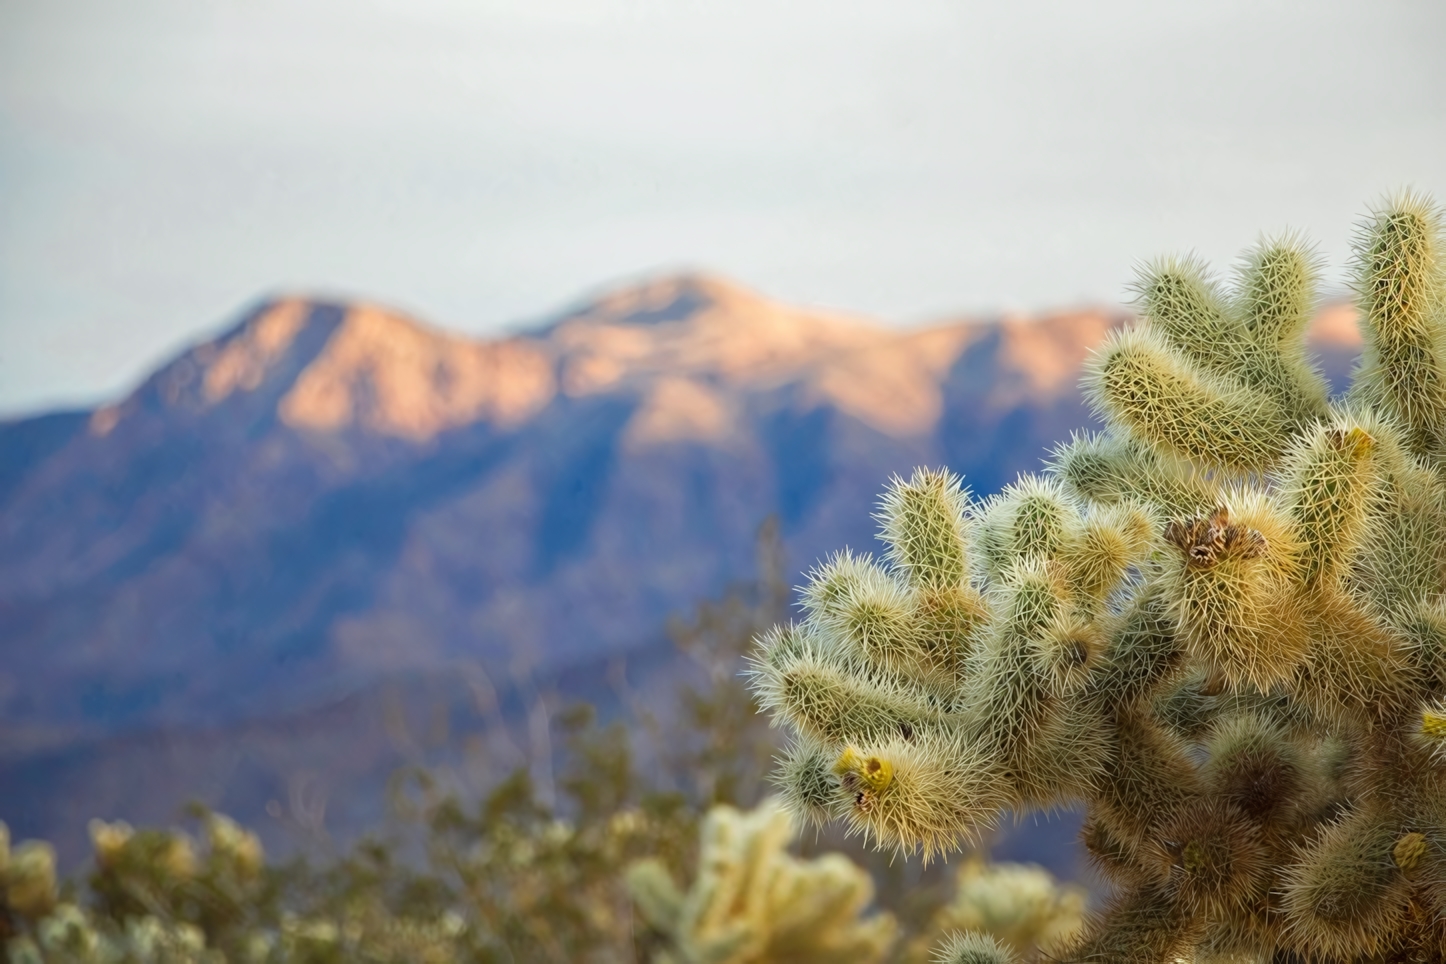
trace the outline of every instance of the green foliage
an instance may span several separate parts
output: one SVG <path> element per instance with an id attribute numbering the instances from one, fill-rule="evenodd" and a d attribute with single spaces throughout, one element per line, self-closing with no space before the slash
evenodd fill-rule
<path id="1" fill-rule="evenodd" d="M 814 821 L 831 814 L 886 849 L 931 857 L 976 842 L 1004 810 L 1084 806 L 1086 850 L 1117 892 L 1075 940 L 1048 952 L 1057 961 L 1439 961 L 1446 952 L 1446 623 L 1440 602 L 1446 592 L 1446 284 L 1440 211 L 1423 198 L 1405 194 L 1372 212 L 1356 238 L 1356 283 L 1367 350 L 1350 393 L 1333 401 L 1307 359 L 1303 336 L 1315 302 L 1316 257 L 1294 236 L 1264 242 L 1246 254 L 1229 289 L 1188 258 L 1147 265 L 1137 284 L 1141 321 L 1109 338 L 1087 367 L 1083 389 L 1107 428 L 1061 446 L 1043 478 L 1027 476 L 981 504 L 972 502 L 951 473 L 925 470 L 891 483 L 880 505 L 885 564 L 840 555 L 812 575 L 801 623 L 760 636 L 751 671 L 761 704 L 798 737 L 777 775 L 791 808 Z M 1007 960 L 984 941 L 966 937 L 943 947 L 941 960 Z M 943 594 L 959 601 L 954 627 L 941 633 L 930 601 Z"/>

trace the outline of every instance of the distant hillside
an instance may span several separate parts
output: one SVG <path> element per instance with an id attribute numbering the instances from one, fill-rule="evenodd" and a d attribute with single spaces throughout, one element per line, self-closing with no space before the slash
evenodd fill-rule
<path id="1" fill-rule="evenodd" d="M 685 275 L 626 289 L 563 314 L 526 334 L 483 342 L 441 332 L 381 307 L 290 298 L 260 304 L 224 335 L 184 352 L 116 405 L 0 424 L 0 784 L 27 788 L 0 804 L 0 818 L 40 833 L 65 796 L 74 808 L 152 810 L 181 792 L 185 775 L 221 766 L 212 798 L 241 793 L 256 805 L 304 761 L 341 759 L 326 748 L 355 735 L 356 775 L 382 766 L 361 735 L 377 719 L 374 696 L 392 680 L 452 679 L 466 666 L 502 680 L 583 673 L 628 652 L 657 662 L 664 620 L 751 573 L 756 526 L 771 513 L 779 517 L 794 571 L 843 544 L 872 549 L 871 506 L 887 476 L 923 464 L 952 466 L 980 493 L 1038 466 L 1047 446 L 1088 422 L 1075 386 L 1082 359 L 1122 314 L 1074 311 L 1032 319 L 966 320 L 909 330 L 777 304 L 721 280 Z M 1356 351 L 1351 311 L 1339 308 L 1319 320 L 1315 344 L 1337 379 Z M 262 777 L 216 763 L 229 734 L 267 732 L 276 747 Z M 82 784 L 99 759 L 153 770 L 145 790 Z"/>

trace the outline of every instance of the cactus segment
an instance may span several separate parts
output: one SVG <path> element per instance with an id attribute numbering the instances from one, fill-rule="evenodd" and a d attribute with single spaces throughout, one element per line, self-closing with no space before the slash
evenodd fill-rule
<path id="1" fill-rule="evenodd" d="M 1266 471 L 1279 457 L 1289 437 L 1288 417 L 1277 401 L 1264 392 L 1205 371 L 1177 353 L 1163 336 L 1146 326 L 1112 334 L 1091 361 L 1083 384 L 1095 414 L 1127 431 L 1137 441 L 1208 468 L 1244 473 Z"/>
<path id="2" fill-rule="evenodd" d="M 1405 428 L 1412 450 L 1422 455 L 1439 451 L 1446 417 L 1446 305 L 1443 301 L 1442 211 L 1424 198 L 1408 193 L 1392 199 L 1372 212 L 1359 228 L 1354 243 L 1357 296 L 1362 315 L 1365 350 L 1354 390 L 1373 402 Z"/>
<path id="3" fill-rule="evenodd" d="M 1299 237 L 1289 234 L 1279 238 L 1263 240 L 1245 254 L 1239 267 L 1233 308 L 1247 330 L 1254 349 L 1245 359 L 1240 375 L 1247 383 L 1266 390 L 1280 401 L 1298 429 L 1326 416 L 1328 408 L 1328 385 L 1306 355 L 1305 333 L 1315 308 L 1317 280 L 1320 270 L 1317 254 Z"/>
<path id="4" fill-rule="evenodd" d="M 939 590 L 955 589 L 964 585 L 969 575 L 967 516 L 969 499 L 959 477 L 949 472 L 917 469 L 908 482 L 895 477 L 883 497 L 876 517 L 881 525 L 881 537 L 889 547 L 885 557 L 898 568 L 912 585 Z"/>

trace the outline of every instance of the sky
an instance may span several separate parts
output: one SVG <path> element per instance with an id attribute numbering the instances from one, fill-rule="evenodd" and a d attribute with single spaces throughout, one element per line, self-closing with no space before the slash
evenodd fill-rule
<path id="1" fill-rule="evenodd" d="M 1194 251 L 1223 267 L 1262 232 L 1294 227 L 1319 240 L 1331 286 L 1342 286 L 1352 227 L 1373 200 L 1408 185 L 1446 199 L 1446 4 L 1436 0 L 1099 0 L 313 0 L 0 0 L 0 417 L 112 399 L 183 347 L 218 331 L 255 299 L 280 291 L 363 298 L 399 307 L 441 327 L 483 335 L 516 330 L 602 288 L 682 268 L 715 271 L 784 301 L 844 309 L 902 325 L 962 314 L 1021 312 L 1125 300 L 1134 264 L 1160 253 Z"/>

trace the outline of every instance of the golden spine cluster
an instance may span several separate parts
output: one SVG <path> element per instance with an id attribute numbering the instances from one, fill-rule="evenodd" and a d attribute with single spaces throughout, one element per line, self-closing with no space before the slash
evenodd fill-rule
<path id="1" fill-rule="evenodd" d="M 1193 259 L 1150 264 L 1137 284 L 1141 319 L 1095 351 L 1083 390 L 1106 429 L 1057 448 L 1047 470 L 976 502 L 949 471 L 923 470 L 891 483 L 879 507 L 883 560 L 842 552 L 814 571 L 803 593 L 803 619 L 762 637 L 751 670 L 760 702 L 795 735 L 776 777 L 792 810 L 808 821 L 841 820 L 879 845 L 932 858 L 974 840 L 1006 811 L 1085 807 L 1084 847 L 1116 892 L 1073 945 L 1051 957 L 1062 962 L 1446 961 L 1446 304 L 1442 212 L 1426 199 L 1408 193 L 1372 211 L 1355 238 L 1355 278 L 1366 350 L 1350 391 L 1333 400 L 1303 341 L 1316 301 L 1317 258 L 1296 235 L 1265 241 L 1246 254 L 1231 285 L 1220 285 Z M 1009 952 L 967 935 L 940 950 L 940 961 L 1009 961 Z"/>

